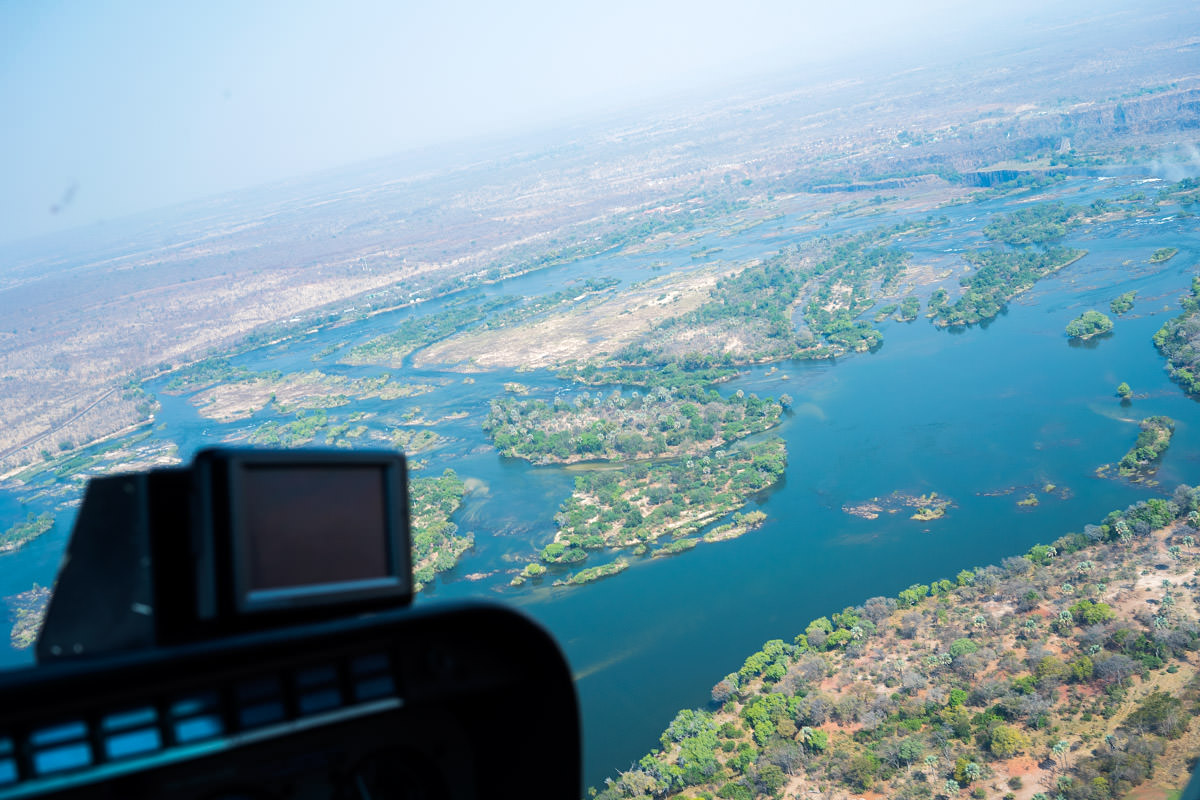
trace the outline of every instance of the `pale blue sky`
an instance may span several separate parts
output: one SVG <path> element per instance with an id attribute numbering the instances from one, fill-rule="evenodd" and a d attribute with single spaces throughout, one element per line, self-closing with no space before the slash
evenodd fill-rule
<path id="1" fill-rule="evenodd" d="M 930 42 L 963 41 L 963 34 L 1019 25 L 1038 4 L 1028 1 L 908 4 L 873 0 L 836 4 L 773 0 L 652 2 L 648 0 L 463 2 L 191 2 L 0 0 L 0 243 L 444 141 L 529 129 L 598 109 L 722 82 L 736 76 L 813 63 L 888 46 L 928 47 Z"/>

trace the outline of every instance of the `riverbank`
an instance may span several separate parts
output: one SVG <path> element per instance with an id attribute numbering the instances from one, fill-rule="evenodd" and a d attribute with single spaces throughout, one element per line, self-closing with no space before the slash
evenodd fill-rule
<path id="1" fill-rule="evenodd" d="M 1068 798 L 1085 798 L 1100 781 L 1117 797 L 1148 781 L 1164 791 L 1177 790 L 1188 778 L 1187 763 L 1200 738 L 1184 709 L 1200 697 L 1200 660 L 1188 642 L 1200 626 L 1197 604 L 1187 590 L 1200 557 L 1188 519 L 1200 506 L 1200 492 L 1181 487 L 1171 502 L 1156 500 L 1108 515 L 1102 523 L 993 566 L 960 571 L 954 579 L 912 586 L 896 598 L 878 597 L 813 622 L 791 642 L 772 640 L 713 688 L 711 709 L 682 710 L 661 736 L 661 747 L 602 787 L 600 798 L 715 795 L 732 799 L 766 795 L 800 797 L 816 791 L 834 799 L 861 796 L 914 797 L 963 792 L 1030 800 L 1048 786 Z M 1126 537 L 1121 527 L 1153 530 Z"/>

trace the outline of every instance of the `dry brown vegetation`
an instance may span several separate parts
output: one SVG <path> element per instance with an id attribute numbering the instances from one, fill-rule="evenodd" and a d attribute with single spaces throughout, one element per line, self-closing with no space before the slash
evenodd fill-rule
<path id="1" fill-rule="evenodd" d="M 385 375 L 378 378 L 355 379 L 315 371 L 258 377 L 227 383 L 221 383 L 194 395 L 190 400 L 196 405 L 201 416 L 221 422 L 243 419 L 273 403 L 284 414 L 297 409 L 329 408 L 347 404 L 352 398 L 365 399 L 374 397 L 389 400 L 420 395 L 432 390 L 432 386 L 424 384 L 403 384 L 392 382 Z"/>
<path id="2" fill-rule="evenodd" d="M 1108 516 L 1104 523 L 993 566 L 962 571 L 955 579 L 910 587 L 895 598 L 880 597 L 813 622 L 791 643 L 773 640 L 713 688 L 714 711 L 682 711 L 663 735 L 663 752 L 650 755 L 605 788 L 603 797 L 950 798 L 972 796 L 1032 800 L 1039 795 L 1094 800 L 1128 796 L 1160 798 L 1183 787 L 1200 738 L 1200 728 L 1190 720 L 1200 705 L 1200 549 L 1196 548 L 1197 491 L 1180 489 L 1170 504 L 1160 500 Z M 1175 520 L 1154 531 L 1146 521 L 1169 516 Z"/>
<path id="3" fill-rule="evenodd" d="M 709 291 L 720 277 L 740 271 L 745 265 L 717 265 L 700 271 L 660 277 L 568 311 L 560 312 L 513 327 L 461 333 L 419 352 L 414 359 L 415 366 L 451 365 L 460 370 L 483 370 L 501 367 L 552 368 L 571 362 L 605 357 L 642 338 L 659 322 L 694 309 L 709 299 Z"/>

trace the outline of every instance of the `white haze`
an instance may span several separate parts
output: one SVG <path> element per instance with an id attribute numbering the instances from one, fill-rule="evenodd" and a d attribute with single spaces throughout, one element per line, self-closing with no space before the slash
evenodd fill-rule
<path id="1" fill-rule="evenodd" d="M 749 75 L 789 70 L 803 73 L 837 61 L 853 68 L 997 49 L 1035 29 L 1070 24 L 1080 9 L 1102 14 L 1095 3 L 1065 5 L 1017 0 L 912 4 L 880 1 L 829 3 L 765 0 L 745 2 L 609 0 L 602 2 L 363 2 L 339 4 L 307 2 L 65 2 L 9 0 L 0 10 L 0 243 L 420 147 L 522 132 L 656 98 L 711 89 Z"/>

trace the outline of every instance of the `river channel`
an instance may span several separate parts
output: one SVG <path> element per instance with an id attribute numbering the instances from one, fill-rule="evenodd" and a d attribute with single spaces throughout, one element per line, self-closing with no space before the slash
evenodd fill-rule
<path id="1" fill-rule="evenodd" d="M 431 393 L 400 401 L 363 401 L 350 410 L 372 411 L 407 403 L 431 421 L 464 411 L 467 416 L 432 425 L 449 442 L 423 455 L 428 475 L 448 467 L 479 482 L 453 520 L 475 536 L 475 548 L 417 597 L 420 605 L 480 596 L 517 606 L 548 627 L 562 645 L 576 678 L 584 722 L 585 782 L 595 786 L 648 751 L 677 709 L 705 705 L 712 686 L 770 638 L 792 639 L 810 620 L 852 604 L 1013 555 L 1182 482 L 1200 483 L 1200 407 L 1170 381 L 1150 337 L 1177 309 L 1200 257 L 1196 224 L 1165 207 L 1159 214 L 1078 229 L 1064 244 L 1087 249 L 1089 255 L 1020 296 L 990 325 L 947 331 L 926 321 L 881 323 L 886 342 L 875 352 L 827 362 L 789 362 L 749 369 L 719 390 L 792 395 L 793 406 L 775 432 L 787 441 L 789 463 L 784 481 L 752 502 L 769 516 L 762 528 L 737 540 L 703 545 L 673 558 L 635 560 L 624 574 L 580 587 L 508 586 L 511 568 L 527 561 L 554 535 L 553 514 L 571 491 L 574 470 L 500 458 L 479 427 L 491 399 L 504 394 L 506 381 L 520 381 L 538 398 L 581 391 L 546 372 L 497 371 L 470 375 L 449 371 L 345 366 L 320 353 L 331 345 L 364 342 L 412 314 L 436 313 L 443 301 L 381 315 L 240 355 L 233 361 L 252 370 L 312 370 L 355 377 L 391 372 L 397 381 L 436 384 Z M 488 295 L 540 296 L 589 277 L 612 276 L 626 285 L 669 270 L 699 268 L 692 251 L 722 247 L 714 257 L 734 261 L 761 256 L 806 237 L 795 218 L 786 217 L 731 236 L 705 236 L 683 250 L 641 255 L 607 254 L 486 286 Z M 273 418 L 271 411 L 224 426 L 200 417 L 188 397 L 165 394 L 161 385 L 148 385 L 162 403 L 154 435 L 175 442 L 183 458 Z M 1178 424 L 1153 488 L 1095 476 L 1096 467 L 1118 460 L 1136 438 L 1138 419 L 1165 413 Z M 949 219 L 931 235 L 905 245 L 917 260 L 950 264 L 959 250 L 979 243 L 987 216 L 1016 207 L 1021 200 L 997 199 L 938 211 Z M 49 533 L 14 554 L 0 557 L 0 595 L 10 595 L 52 580 L 72 519 L 68 510 Z M 903 513 L 867 520 L 846 514 L 842 506 L 893 493 L 936 493 L 953 501 L 944 519 L 920 522 Z M 1105 311 L 1116 294 L 1137 289 L 1136 307 L 1104 339 L 1073 347 L 1063 334 L 1065 324 L 1087 308 Z M 1135 179 L 1104 180 L 1068 180 L 1040 198 L 1080 202 L 1128 193 Z M 6 524 L 47 502 L 0 490 L 0 522 Z M 836 218 L 822 234 L 852 231 L 900 220 L 900 216 Z M 1163 245 L 1180 248 L 1174 259 L 1152 266 L 1148 256 Z M 1123 380 L 1137 393 L 1131 405 L 1121 406 L 1113 390 Z M 28 651 L 0 651 L 5 667 L 29 663 Z M 1036 507 L 1016 504 L 1031 492 L 1040 497 Z"/>

